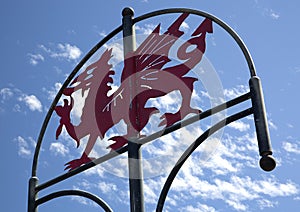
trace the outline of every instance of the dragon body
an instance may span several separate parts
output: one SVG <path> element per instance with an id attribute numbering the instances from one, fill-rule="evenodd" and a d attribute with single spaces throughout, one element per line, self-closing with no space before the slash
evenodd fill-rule
<path id="1" fill-rule="evenodd" d="M 165 33 L 160 34 L 160 26 L 159 24 L 134 52 L 129 52 L 125 57 L 120 86 L 114 93 L 108 96 L 113 80 L 112 76 L 115 74 L 112 65 L 108 63 L 112 56 L 112 49 L 106 50 L 97 61 L 88 66 L 85 71 L 78 75 L 72 82 L 69 87 L 64 89 L 63 94 L 69 97 L 70 103 L 68 99 L 64 99 L 64 104 L 54 108 L 60 119 L 60 124 L 57 129 L 56 134 L 56 138 L 58 138 L 64 126 L 69 135 L 76 141 L 78 147 L 82 138 L 89 135 L 87 144 L 81 158 L 70 161 L 66 165 L 66 169 L 72 170 L 88 162 L 93 158 L 88 157 L 94 146 L 97 139 L 103 139 L 106 132 L 122 120 L 127 124 L 127 134 L 123 136 L 115 136 L 110 138 L 114 143 L 109 146 L 113 151 L 127 144 L 128 140 L 141 132 L 148 122 L 151 115 L 160 111 L 155 107 L 145 107 L 147 101 L 151 98 L 155 98 L 163 96 L 173 91 L 179 91 L 182 97 L 182 105 L 176 113 L 167 113 L 162 116 L 159 126 L 165 125 L 169 126 L 180 120 L 190 113 L 199 113 L 202 111 L 189 107 L 193 89 L 193 85 L 197 78 L 184 76 L 200 62 L 205 51 L 205 39 L 207 33 L 212 33 L 212 23 L 210 19 L 205 19 L 192 34 L 190 39 L 182 44 L 178 49 L 177 58 L 185 62 L 180 64 L 168 67 L 165 65 L 171 61 L 168 56 L 170 49 L 174 44 L 184 33 L 179 29 L 182 24 L 189 14 L 183 13 L 168 29 Z M 71 121 L 70 115 L 74 105 L 73 93 L 81 89 L 82 96 L 88 92 L 83 106 L 80 123 L 75 126 Z M 195 48 L 190 50 L 191 45 Z"/>

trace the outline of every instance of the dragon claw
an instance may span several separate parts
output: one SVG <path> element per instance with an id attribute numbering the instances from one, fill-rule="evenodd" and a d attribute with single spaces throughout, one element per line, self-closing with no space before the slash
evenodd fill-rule
<path id="1" fill-rule="evenodd" d="M 177 112 L 173 114 L 174 113 L 166 113 L 160 117 L 161 121 L 159 124 L 159 127 L 164 125 L 169 126 L 170 126 L 177 122 L 181 120 L 187 115 L 190 113 L 193 113 L 198 114 L 202 112 L 201 110 L 195 109 L 190 109 L 190 111 L 185 113 L 183 113 L 180 111 Z"/>
<path id="2" fill-rule="evenodd" d="M 107 148 L 111 148 L 112 150 L 116 150 L 122 147 L 129 142 L 128 141 L 128 140 L 121 136 L 115 136 L 109 139 L 110 140 L 116 142 L 112 144 L 107 147 Z"/>
<path id="3" fill-rule="evenodd" d="M 90 162 L 96 158 L 92 158 L 86 157 L 88 156 L 84 153 L 80 159 L 76 159 L 69 162 L 64 165 L 66 166 L 64 170 L 72 171 L 73 170 L 85 164 Z"/>

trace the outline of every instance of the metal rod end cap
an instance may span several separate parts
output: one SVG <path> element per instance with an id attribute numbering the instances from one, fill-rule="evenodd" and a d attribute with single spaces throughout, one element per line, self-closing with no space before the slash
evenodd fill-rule
<path id="1" fill-rule="evenodd" d="M 122 12 L 122 16 L 133 16 L 134 15 L 134 11 L 133 8 L 129 7 L 125 7 L 127 8 L 124 8 Z"/>
<path id="2" fill-rule="evenodd" d="M 263 155 L 259 162 L 260 164 L 260 166 L 263 170 L 268 172 L 273 170 L 276 166 L 276 162 L 274 158 L 270 155 Z"/>

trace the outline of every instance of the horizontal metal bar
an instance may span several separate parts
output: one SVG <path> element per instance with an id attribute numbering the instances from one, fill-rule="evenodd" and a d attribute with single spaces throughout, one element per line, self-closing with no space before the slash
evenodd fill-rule
<path id="1" fill-rule="evenodd" d="M 172 170 L 167 179 L 161 192 L 157 206 L 156 212 L 157 211 L 158 212 L 162 211 L 165 201 L 166 197 L 171 186 L 177 174 L 185 162 L 189 157 L 197 148 L 200 145 L 211 135 L 217 131 L 230 123 L 252 114 L 253 112 L 252 107 L 247 109 L 240 112 L 230 116 L 222 120 L 207 130 L 191 144 L 188 148 L 182 155 Z"/>
<path id="2" fill-rule="evenodd" d="M 61 191 L 55 192 L 45 196 L 41 198 L 36 201 L 36 206 L 40 205 L 53 199 L 64 196 L 79 196 L 87 198 L 95 202 L 96 203 L 103 209 L 107 212 L 112 212 L 112 210 L 106 202 L 97 196 L 85 191 L 79 190 L 63 190 Z"/>
<path id="3" fill-rule="evenodd" d="M 128 148 L 129 147 L 125 146 L 115 151 L 111 151 L 111 152 L 86 164 L 75 169 L 71 171 L 61 175 L 46 182 L 37 186 L 36 188 L 36 192 L 37 192 L 53 185 L 69 178 L 88 169 L 93 167 L 98 164 L 100 164 L 119 155 L 124 153 L 127 152 Z"/>
<path id="4" fill-rule="evenodd" d="M 118 33 L 122 31 L 122 25 L 115 29 L 92 48 L 78 64 L 71 73 L 63 84 L 52 103 L 43 123 L 38 137 L 33 160 L 32 167 L 32 176 L 36 176 L 36 172 L 39 154 L 43 138 L 47 127 L 53 112 L 54 108 L 57 104 L 62 94 L 63 90 L 71 81 L 77 73 L 81 68 L 95 52 L 113 37 Z M 133 23 L 136 23 L 145 19 L 156 16 L 171 13 L 180 13 L 185 12 L 206 17 L 212 20 L 218 24 L 230 34 L 237 43 L 241 49 L 246 59 L 250 72 L 251 76 L 256 76 L 256 73 L 253 61 L 249 52 L 247 48 L 241 39 L 234 30 L 221 20 L 214 16 L 210 14 L 205 12 L 192 9 L 182 8 L 172 8 L 168 9 L 165 9 L 152 12 L 145 14 L 133 19 Z"/>
<path id="5" fill-rule="evenodd" d="M 213 108 L 196 115 L 185 120 L 183 120 L 167 128 L 140 139 L 135 142 L 140 144 L 144 144 L 156 139 L 161 136 L 166 135 L 188 125 L 200 120 L 208 117 L 221 111 L 231 107 L 247 100 L 251 98 L 250 92 L 249 92 L 242 95 L 217 106 Z M 125 146 L 117 150 L 109 153 L 86 164 L 71 171 L 61 175 L 44 183 L 37 186 L 36 189 L 37 192 L 53 185 L 71 177 L 86 170 L 106 161 L 119 155 L 127 152 L 128 148 L 129 147 Z"/>
<path id="6" fill-rule="evenodd" d="M 238 104 L 247 100 L 250 99 L 251 95 L 250 92 L 248 92 L 238 97 L 228 101 L 213 108 L 205 111 L 203 112 L 181 121 L 170 126 L 164 129 L 154 133 L 146 137 L 138 139 L 136 143 L 143 144 L 144 144 L 156 139 L 158 139 L 157 138 L 175 131 L 181 128 L 189 125 L 197 121 L 201 120 L 224 110 Z"/>

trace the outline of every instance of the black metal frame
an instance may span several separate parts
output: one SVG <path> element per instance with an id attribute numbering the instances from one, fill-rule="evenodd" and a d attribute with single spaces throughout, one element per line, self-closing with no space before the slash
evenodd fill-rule
<path id="1" fill-rule="evenodd" d="M 252 107 L 227 117 L 209 128 L 187 148 L 170 173 L 162 190 L 157 205 L 157 211 L 162 211 L 168 192 L 177 174 L 184 163 L 197 147 L 211 135 L 217 131 L 230 123 L 247 116 L 253 114 L 256 128 L 259 150 L 261 156 L 260 163 L 261 168 L 266 171 L 270 171 L 274 169 L 276 165 L 275 161 L 272 157 L 272 152 L 262 90 L 260 80 L 256 75 L 255 67 L 249 52 L 247 48 L 237 33 L 221 20 L 210 14 L 197 10 L 182 8 L 175 8 L 160 10 L 143 15 L 133 19 L 133 10 L 130 8 L 125 8 L 122 13 L 123 17 L 123 24 L 115 29 L 108 35 L 91 49 L 81 61 L 77 65 L 63 84 L 57 95 L 53 101 L 43 123 L 37 142 L 33 160 L 31 177 L 29 181 L 28 202 L 28 212 L 36 212 L 39 205 L 59 197 L 73 195 L 85 197 L 95 202 L 105 211 L 112 211 L 110 207 L 101 199 L 93 194 L 84 191 L 76 190 L 64 190 L 55 192 L 40 198 L 37 197 L 39 192 L 47 188 L 117 156 L 128 151 L 128 158 L 134 157 L 138 162 L 141 159 L 140 152 L 142 145 L 174 131 L 227 109 L 241 103 L 251 99 Z M 242 95 L 192 117 L 188 118 L 162 130 L 143 138 L 139 138 L 114 152 L 111 152 L 84 165 L 41 184 L 38 183 L 37 172 L 38 159 L 43 138 L 54 109 L 62 95 L 64 89 L 69 85 L 71 81 L 82 67 L 95 52 L 117 34 L 122 31 L 124 38 L 128 36 L 134 36 L 134 31 L 133 26 L 136 23 L 149 18 L 169 13 L 188 13 L 208 18 L 217 24 L 230 34 L 242 51 L 248 65 L 250 73 L 250 78 L 249 82 L 250 92 L 246 93 Z M 129 179 L 130 187 L 130 193 L 131 211 L 137 212 L 144 211 L 143 193 L 142 186 L 142 174 L 139 179 Z M 132 49 L 134 49 L 134 40 L 128 47 L 124 47 L 124 51 Z M 131 165 L 129 161 L 129 170 Z M 131 167 L 136 167 L 136 164 Z M 142 167 L 139 167 L 140 172 Z"/>

